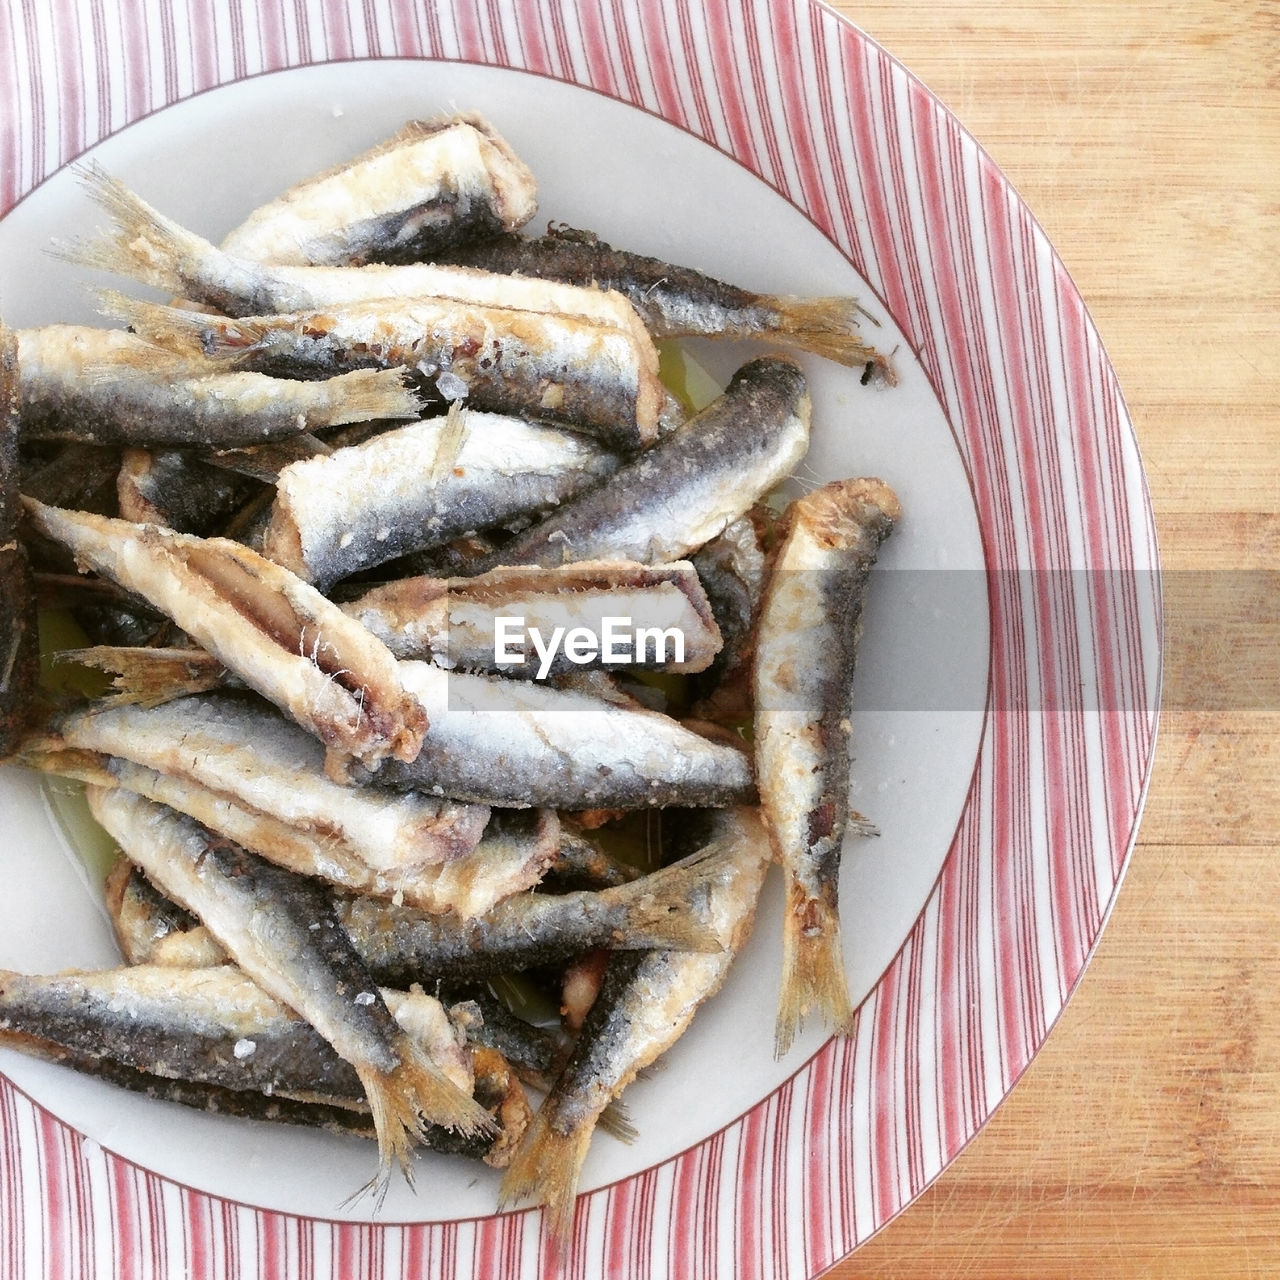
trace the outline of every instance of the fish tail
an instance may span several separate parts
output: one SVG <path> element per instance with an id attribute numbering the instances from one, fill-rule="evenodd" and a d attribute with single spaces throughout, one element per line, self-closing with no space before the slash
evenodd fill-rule
<path id="1" fill-rule="evenodd" d="M 624 934 L 630 946 L 700 952 L 723 951 L 723 943 L 699 911 L 702 895 L 724 856 L 695 856 L 611 891 L 624 905 L 619 932 Z"/>
<path id="2" fill-rule="evenodd" d="M 586 1156 L 592 1132 L 592 1126 L 580 1125 L 566 1133 L 551 1126 L 545 1105 L 535 1116 L 505 1172 L 499 1188 L 499 1206 L 503 1209 L 526 1200 L 546 1206 L 552 1240 L 562 1253 L 567 1247 L 571 1235 L 579 1175 Z"/>
<path id="3" fill-rule="evenodd" d="M 80 177 L 91 198 L 111 216 L 113 227 L 99 240 L 56 246 L 55 254 L 78 265 L 129 277 L 165 290 L 181 293 L 192 261 L 217 252 L 216 247 L 158 212 L 97 164 L 80 169 Z"/>
<path id="4" fill-rule="evenodd" d="M 788 906 L 783 929 L 783 976 L 775 1034 L 775 1056 L 781 1058 L 789 1051 L 795 1035 L 812 1010 L 839 1035 L 852 1034 L 854 1017 L 844 966 L 838 913 L 835 898 L 805 896 L 793 886 L 788 895 Z"/>
<path id="5" fill-rule="evenodd" d="M 248 358 L 267 344 L 272 328 L 270 321 L 263 319 L 229 319 L 209 312 L 192 310 L 136 299 L 112 290 L 102 290 L 98 294 L 101 313 L 126 324 L 147 341 L 166 349 L 186 355 L 200 354 L 224 359 Z"/>
<path id="6" fill-rule="evenodd" d="M 774 336 L 802 349 L 850 367 L 865 367 L 868 376 L 891 386 L 896 384 L 897 378 L 889 359 L 864 340 L 859 330 L 859 317 L 870 317 L 855 298 L 835 296 L 808 298 L 789 297 L 768 298 L 768 303 L 777 310 L 780 320 Z"/>
<path id="7" fill-rule="evenodd" d="M 423 406 L 420 396 L 406 383 L 400 368 L 354 370 L 328 379 L 327 384 L 340 400 L 344 424 L 385 419 L 417 419 Z"/>
<path id="8" fill-rule="evenodd" d="M 381 1200 L 392 1166 L 397 1164 L 411 1186 L 413 1182 L 411 1155 L 414 1144 L 422 1139 L 424 1121 L 456 1130 L 466 1137 L 495 1134 L 497 1126 L 489 1112 L 450 1080 L 407 1038 L 401 1064 L 389 1072 L 371 1066 L 357 1067 L 369 1107 L 379 1147 L 380 1168 L 369 1186 Z"/>

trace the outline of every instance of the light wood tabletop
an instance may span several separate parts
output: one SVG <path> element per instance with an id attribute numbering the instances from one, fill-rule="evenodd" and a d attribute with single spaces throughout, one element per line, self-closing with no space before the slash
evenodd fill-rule
<path id="1" fill-rule="evenodd" d="M 1166 679 L 1157 758 L 1138 842 L 1110 920 L 1080 985 L 1031 1067 L 987 1126 L 919 1200 L 830 1274 L 835 1278 L 1280 1276 L 1280 714 L 1280 7 L 1272 0 L 1017 2 L 863 0 L 833 6 L 878 40 L 937 93 L 996 160 L 1048 232 L 1095 318 L 1133 416 L 1155 507 L 1166 593 Z"/>

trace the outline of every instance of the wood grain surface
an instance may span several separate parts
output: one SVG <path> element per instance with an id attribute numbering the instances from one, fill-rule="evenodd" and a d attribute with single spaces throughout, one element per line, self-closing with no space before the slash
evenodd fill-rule
<path id="1" fill-rule="evenodd" d="M 1085 298 L 1120 378 L 1146 464 L 1166 574 L 1166 682 L 1157 759 L 1140 837 L 1111 919 L 1080 985 L 1039 1055 L 987 1127 L 914 1205 L 831 1273 L 831 1277 L 1196 1277 L 1280 1275 L 1280 555 L 1280 6 L 1273 0 L 1120 0 L 1098 3 L 867 0 L 833 6 L 876 38 L 935 91 L 994 157 L 1044 226 Z"/>

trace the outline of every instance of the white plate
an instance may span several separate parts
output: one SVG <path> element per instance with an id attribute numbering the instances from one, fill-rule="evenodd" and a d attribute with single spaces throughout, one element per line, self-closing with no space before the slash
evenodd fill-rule
<path id="1" fill-rule="evenodd" d="M 899 1209 L 941 1169 L 1007 1091 L 1051 1026 L 1101 927 L 1135 830 L 1154 734 L 1158 615 L 1150 518 L 1131 430 L 1097 338 L 1059 262 L 993 166 L 933 99 L 869 41 L 814 4 L 755 4 L 740 21 L 658 7 L 621 30 L 612 5 L 544 5 L 504 24 L 460 1 L 412 19 L 364 7 L 381 51 L 434 56 L 356 62 L 363 26 L 277 15 L 268 22 L 248 3 L 212 34 L 179 20 L 160 44 L 137 31 L 79 26 L 79 77 L 19 79 L 1 143 L 17 195 L 49 173 L 0 223 L 0 298 L 10 325 L 93 319 L 81 274 L 32 252 L 51 237 L 83 235 L 102 222 L 62 163 L 114 127 L 92 156 L 168 214 L 215 239 L 278 189 L 367 145 L 408 119 L 458 107 L 487 113 L 539 176 L 540 214 L 766 291 L 859 293 L 882 322 L 877 343 L 897 350 L 899 388 L 863 389 L 853 373 L 811 360 L 815 441 L 798 483 L 879 473 L 900 492 L 906 515 L 877 576 L 858 672 L 854 802 L 884 834 L 849 846 L 842 883 L 851 983 L 863 1003 L 856 1037 L 829 1045 L 812 1029 L 781 1064 L 770 1052 L 779 967 L 776 886 L 770 886 L 751 948 L 662 1069 L 627 1093 L 642 1139 L 630 1149 L 600 1135 L 587 1162 L 575 1247 L 584 1274 L 810 1275 L 841 1256 Z M 97 1251 L 135 1247 L 143 1234 L 200 1276 L 279 1248 L 310 1250 L 319 1274 L 340 1274 L 344 1248 L 378 1249 L 386 1275 L 415 1274 L 409 1256 L 422 1249 L 429 1276 L 537 1274 L 542 1254 L 538 1213 L 493 1216 L 495 1174 L 427 1156 L 414 1194 L 394 1187 L 372 1236 L 337 1220 L 366 1221 L 371 1206 L 342 1202 L 368 1176 L 372 1154 L 362 1143 L 190 1114 L 6 1053 L 5 1148 L 28 1233 Z M 29 971 L 115 963 L 109 931 L 28 777 L 0 774 L 9 837 L 1 849 L 0 965 Z M 1102 695 L 1043 712 L 1048 681 L 1099 686 Z M 42 50 L 53 37 L 16 16 L 9 34 Z M 745 352 L 702 346 L 697 354 L 725 374 Z M 216 1212 L 226 1244 L 211 1252 L 200 1244 Z M 943 705 L 921 706 L 941 670 L 949 677 Z M 48 1122 L 23 1093 L 88 1138 Z"/>

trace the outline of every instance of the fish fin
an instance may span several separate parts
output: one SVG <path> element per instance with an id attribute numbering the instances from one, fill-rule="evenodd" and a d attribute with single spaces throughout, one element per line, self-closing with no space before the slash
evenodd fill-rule
<path id="1" fill-rule="evenodd" d="M 139 705 L 147 709 L 184 696 L 218 688 L 226 683 L 227 671 L 220 661 L 200 649 L 160 649 L 141 647 L 93 646 L 88 648 L 60 651 L 54 654 L 54 663 L 74 663 L 104 672 L 112 677 L 111 690 L 102 697 L 102 705 Z"/>
<path id="2" fill-rule="evenodd" d="M 83 167 L 77 173 L 91 198 L 109 214 L 114 226 L 99 240 L 55 245 L 53 255 L 79 265 L 120 275 L 163 289 L 181 292 L 186 265 L 195 257 L 217 252 L 216 247 L 158 212 L 97 164 Z"/>
<path id="3" fill-rule="evenodd" d="M 874 320 L 855 298 L 836 296 L 809 298 L 780 296 L 767 299 L 768 304 L 776 308 L 781 318 L 779 326 L 771 335 L 785 342 L 849 367 L 865 367 L 867 380 L 877 380 L 891 386 L 896 385 L 897 377 L 889 359 L 864 340 L 858 330 L 859 316 Z"/>
<path id="4" fill-rule="evenodd" d="M 701 952 L 723 951 L 723 943 L 714 930 L 700 914 L 704 906 L 702 893 L 713 880 L 727 860 L 727 855 L 715 845 L 684 860 L 608 892 L 624 903 L 624 921 L 618 928 L 632 948 L 653 948 Z"/>
<path id="5" fill-rule="evenodd" d="M 268 339 L 273 327 L 268 319 L 232 319 L 202 311 L 190 310 L 134 298 L 112 290 L 99 290 L 99 313 L 126 324 L 149 343 L 176 353 L 226 359 L 244 359 L 258 352 Z"/>
<path id="6" fill-rule="evenodd" d="M 854 1016 L 844 968 L 838 912 L 834 898 L 811 898 L 802 894 L 794 884 L 788 894 L 788 905 L 783 928 L 783 977 L 775 1034 L 775 1056 L 780 1058 L 787 1053 L 806 1016 L 813 1011 L 839 1035 L 850 1035 L 853 1029 Z"/>
<path id="7" fill-rule="evenodd" d="M 624 1104 L 616 1099 L 604 1109 L 599 1118 L 598 1127 L 617 1140 L 629 1145 L 638 1138 L 639 1132 Z"/>
<path id="8" fill-rule="evenodd" d="M 466 411 L 459 399 L 450 403 L 435 455 L 430 467 L 428 479 L 430 484 L 438 484 L 452 471 L 467 437 Z"/>
<path id="9" fill-rule="evenodd" d="M 521 1201 L 529 1200 L 546 1206 L 552 1241 L 561 1252 L 566 1251 L 571 1235 L 579 1175 L 586 1156 L 593 1129 L 592 1124 L 579 1125 L 567 1133 L 551 1127 L 544 1105 L 535 1116 L 502 1178 L 498 1195 L 500 1208 L 505 1209 Z"/>

